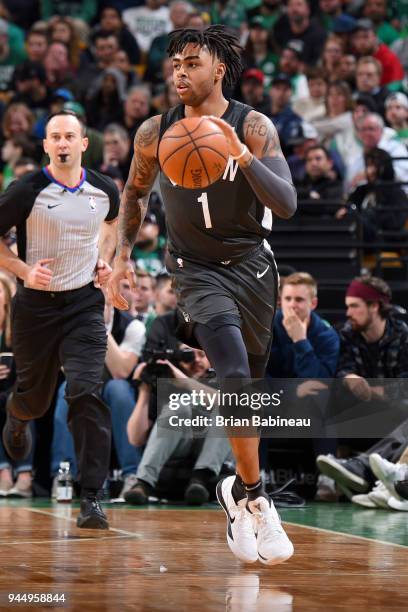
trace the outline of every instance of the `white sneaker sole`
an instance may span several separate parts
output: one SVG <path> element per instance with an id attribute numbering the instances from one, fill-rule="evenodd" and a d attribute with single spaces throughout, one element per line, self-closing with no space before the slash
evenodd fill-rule
<path id="1" fill-rule="evenodd" d="M 388 502 L 389 497 L 382 496 L 378 496 L 374 493 L 369 493 L 368 495 L 371 500 L 375 503 L 378 508 L 387 509 L 389 509 Z"/>
<path id="2" fill-rule="evenodd" d="M 356 504 L 362 507 L 369 508 L 377 508 L 377 504 L 371 499 L 369 498 L 368 494 L 360 494 L 358 495 L 354 495 L 351 497 L 351 501 L 355 504 Z"/>
<path id="3" fill-rule="evenodd" d="M 394 510 L 406 512 L 408 512 L 408 500 L 400 500 L 393 496 L 391 496 L 388 501 L 388 506 Z"/>
<path id="4" fill-rule="evenodd" d="M 225 502 L 224 497 L 222 490 L 222 486 L 225 479 L 218 482 L 216 488 L 216 496 L 218 501 L 220 505 L 223 509 L 226 515 L 227 521 L 227 528 L 226 532 L 227 542 L 230 549 L 233 554 L 240 560 L 245 563 L 251 564 L 256 562 L 258 560 L 258 556 L 251 558 L 243 556 L 240 550 L 236 545 L 235 541 L 230 537 L 228 528 L 230 524 L 230 516 Z"/>
<path id="5" fill-rule="evenodd" d="M 263 564 L 269 566 L 277 565 L 286 561 L 292 557 L 294 553 L 294 548 L 292 543 L 288 538 L 288 544 L 289 542 L 290 546 L 285 554 L 279 555 L 281 556 L 270 558 L 272 559 L 267 559 L 263 557 L 258 553 L 259 561 Z"/>
<path id="6" fill-rule="evenodd" d="M 394 482 L 390 479 L 390 475 L 385 473 L 382 468 L 381 457 L 379 460 L 376 455 L 377 454 L 373 454 L 369 456 L 369 463 L 372 470 L 376 477 L 382 482 L 389 492 L 391 496 L 396 497 L 394 498 L 400 499 L 400 497 L 396 491 L 395 492 Z"/>

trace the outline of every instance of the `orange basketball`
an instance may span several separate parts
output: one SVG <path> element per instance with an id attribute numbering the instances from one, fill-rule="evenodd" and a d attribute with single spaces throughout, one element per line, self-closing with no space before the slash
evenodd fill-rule
<path id="1" fill-rule="evenodd" d="M 160 165 L 163 171 L 171 181 L 179 186 L 190 189 L 200 189 L 205 188 L 219 179 L 225 171 L 229 155 L 227 141 L 221 129 L 211 120 L 201 117 L 185 118 L 175 123 L 168 128 L 161 139 L 158 152 Z"/>

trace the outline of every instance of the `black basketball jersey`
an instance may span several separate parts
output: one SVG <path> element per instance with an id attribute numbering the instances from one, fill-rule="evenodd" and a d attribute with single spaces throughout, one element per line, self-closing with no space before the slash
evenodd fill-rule
<path id="1" fill-rule="evenodd" d="M 194 261 L 232 263 L 241 259 L 258 245 L 269 235 L 272 225 L 272 213 L 259 202 L 236 162 L 230 156 L 224 174 L 218 181 L 203 189 L 186 189 L 172 183 L 162 170 L 160 174 L 160 185 L 165 207 L 170 252 Z M 235 128 L 240 139 L 244 142 L 243 125 L 245 118 L 252 108 L 232 99 L 222 118 Z M 161 121 L 159 141 L 167 129 L 175 122 L 185 117 L 183 105 L 178 105 L 162 115 Z"/>

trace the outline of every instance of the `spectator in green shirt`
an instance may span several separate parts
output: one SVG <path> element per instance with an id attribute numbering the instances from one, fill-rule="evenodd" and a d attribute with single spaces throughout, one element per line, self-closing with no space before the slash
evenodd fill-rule
<path id="1" fill-rule="evenodd" d="M 264 17 L 259 15 L 252 18 L 249 23 L 249 34 L 244 52 L 244 63 L 247 68 L 258 68 L 264 75 L 264 87 L 266 93 L 269 89 L 274 75 L 277 72 L 278 58 L 277 54 L 273 51 L 272 41 L 270 33 L 264 22 Z"/>
<path id="2" fill-rule="evenodd" d="M 154 276 L 158 274 L 163 269 L 164 263 L 165 239 L 159 235 L 159 226 L 155 215 L 149 212 L 146 215 L 143 223 L 138 235 L 132 254 L 132 259 L 135 261 L 137 269 L 145 271 Z"/>
<path id="3" fill-rule="evenodd" d="M 48 20 L 56 15 L 62 15 L 82 20 L 88 24 L 95 17 L 98 6 L 97 0 L 41 0 L 41 16 L 43 20 Z"/>
<path id="4" fill-rule="evenodd" d="M 321 24 L 324 28 L 328 32 L 332 30 L 333 25 L 333 21 L 342 14 L 343 6 L 342 0 L 319 0 L 319 6 L 318 17 Z"/>
<path id="5" fill-rule="evenodd" d="M 400 38 L 400 34 L 398 32 L 387 20 L 387 0 L 366 0 L 362 12 L 363 17 L 370 19 L 374 24 L 377 37 L 385 44 L 389 46 L 398 39 Z"/>
<path id="6" fill-rule="evenodd" d="M 24 44 L 24 32 L 17 26 L 8 22 L 4 19 L 0 18 L 0 91 L 7 91 L 9 87 L 15 66 L 25 60 L 26 54 Z"/>
<path id="7" fill-rule="evenodd" d="M 249 0 L 245 3 L 250 20 L 254 17 L 261 17 L 264 27 L 269 31 L 271 31 L 274 25 L 277 20 L 282 14 L 282 0 L 263 0 L 257 3 L 257 8 L 255 9 L 249 5 Z"/>
<path id="8" fill-rule="evenodd" d="M 221 24 L 226 26 L 239 33 L 247 21 L 247 15 L 244 3 L 240 0 L 218 0 L 212 4 L 210 10 L 211 23 L 216 24 Z"/>

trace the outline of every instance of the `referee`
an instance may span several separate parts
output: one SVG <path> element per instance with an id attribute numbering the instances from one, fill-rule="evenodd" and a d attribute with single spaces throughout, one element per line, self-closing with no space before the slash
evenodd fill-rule
<path id="1" fill-rule="evenodd" d="M 81 489 L 81 509 L 77 521 L 78 527 L 108 529 L 108 521 L 99 504 L 99 494 L 107 474 L 110 458 L 111 430 L 110 413 L 100 396 L 107 340 L 104 322 L 104 296 L 98 285 L 103 285 L 112 270 L 108 263 L 113 257 L 116 239 L 116 220 L 119 208 L 119 193 L 113 181 L 101 174 L 81 167 L 81 158 L 88 145 L 84 125 L 74 113 L 63 111 L 49 117 L 43 147 L 50 159 L 50 164 L 39 171 L 32 172 L 12 184 L 0 198 L 0 237 L 15 225 L 17 229 L 18 258 L 0 241 L 0 266 L 17 276 L 18 286 L 12 307 L 12 340 L 18 379 L 7 405 L 7 420 L 3 432 L 3 442 L 11 459 L 23 459 L 29 452 L 32 445 L 29 421 L 42 416 L 49 407 L 55 390 L 59 369 L 63 367 L 67 383 L 66 396 L 69 406 L 68 422 L 73 435 L 78 463 Z"/>

